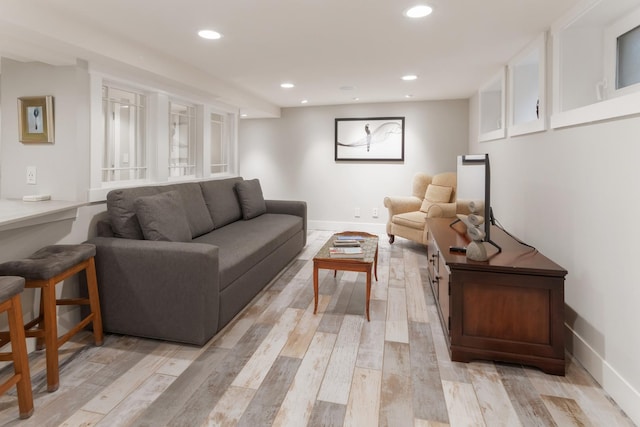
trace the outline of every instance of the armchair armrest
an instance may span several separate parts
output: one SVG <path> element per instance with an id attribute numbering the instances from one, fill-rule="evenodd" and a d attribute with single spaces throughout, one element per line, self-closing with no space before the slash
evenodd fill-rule
<path id="1" fill-rule="evenodd" d="M 105 237 L 96 237 L 88 241 L 96 245 L 96 268 L 104 329 L 111 332 L 171 340 L 202 345 L 218 330 L 219 285 L 219 263 L 217 246 L 191 242 L 171 242 L 139 240 Z"/>
<path id="2" fill-rule="evenodd" d="M 393 216 L 397 214 L 416 211 L 420 210 L 422 200 L 414 196 L 388 196 L 384 198 L 384 206 L 388 209 L 389 213 L 389 220 Z"/>
<path id="3" fill-rule="evenodd" d="M 456 202 L 452 202 L 448 203 L 433 203 L 429 208 L 427 214 L 427 218 L 444 217 L 442 218 L 456 217 L 457 206 Z"/>

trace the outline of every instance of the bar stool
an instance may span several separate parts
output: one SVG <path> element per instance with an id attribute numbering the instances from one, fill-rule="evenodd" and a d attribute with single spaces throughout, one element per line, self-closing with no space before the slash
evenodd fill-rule
<path id="1" fill-rule="evenodd" d="M 41 292 L 39 316 L 26 324 L 24 328 L 27 337 L 36 337 L 36 349 L 42 349 L 44 343 L 46 355 L 47 389 L 51 393 L 59 388 L 59 371 L 58 348 L 92 322 L 95 345 L 100 346 L 103 341 L 103 334 L 94 258 L 96 252 L 95 245 L 86 243 L 73 245 L 53 245 L 42 248 L 29 257 L 21 260 L 6 262 L 0 265 L 0 275 L 22 276 L 26 279 L 25 288 L 39 288 Z M 90 305 L 90 311 L 88 315 L 62 336 L 58 337 L 56 305 Z M 57 299 L 55 289 L 57 284 L 81 271 L 85 271 L 88 298 L 81 298 Z"/>
<path id="2" fill-rule="evenodd" d="M 9 338 L 0 339 L 0 348 L 11 343 L 11 352 L 0 354 L 0 361 L 13 361 L 14 375 L 0 385 L 0 395 L 9 390 L 12 386 L 16 384 L 20 419 L 29 418 L 33 412 L 33 399 L 25 336 L 20 296 L 24 288 L 25 280 L 21 277 L 5 276 L 0 278 L 0 312 L 7 312 L 9 331 Z"/>

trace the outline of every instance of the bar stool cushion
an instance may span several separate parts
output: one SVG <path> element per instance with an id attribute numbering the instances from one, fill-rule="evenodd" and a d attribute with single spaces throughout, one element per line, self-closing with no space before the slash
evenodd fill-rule
<path id="1" fill-rule="evenodd" d="M 96 254 L 95 244 L 85 244 L 65 245 L 53 245 L 42 248 L 27 258 L 21 260 L 11 261 L 0 264 L 0 275 L 21 276 L 28 280 L 47 280 L 88 259 Z"/>
<path id="2" fill-rule="evenodd" d="M 23 277 L 11 276 L 0 276 L 0 302 L 5 301 L 20 293 L 24 290 L 25 280 Z"/>

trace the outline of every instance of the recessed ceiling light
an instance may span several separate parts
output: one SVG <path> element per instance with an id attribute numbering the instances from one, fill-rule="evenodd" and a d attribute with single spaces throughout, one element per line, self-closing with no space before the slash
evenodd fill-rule
<path id="1" fill-rule="evenodd" d="M 219 39 L 223 36 L 221 34 L 215 31 L 211 30 L 202 30 L 198 32 L 199 36 L 206 39 L 213 40 Z"/>
<path id="2" fill-rule="evenodd" d="M 417 79 L 417 76 L 415 75 L 404 75 L 406 76 L 402 76 L 402 80 L 408 81 L 412 81 Z"/>
<path id="3" fill-rule="evenodd" d="M 280 84 L 281 88 L 287 89 L 295 87 L 296 86 L 292 83 L 287 82 Z"/>
<path id="4" fill-rule="evenodd" d="M 241 112 L 240 117 L 244 118 L 248 117 L 248 114 L 246 113 L 242 113 Z"/>
<path id="5" fill-rule="evenodd" d="M 405 16 L 409 17 L 410 18 L 421 18 L 427 16 L 431 14 L 433 10 L 431 7 L 424 5 L 417 5 L 405 11 Z"/>
<path id="6" fill-rule="evenodd" d="M 359 101 L 360 98 L 359 97 L 355 97 L 354 96 L 353 101 Z"/>
<path id="7" fill-rule="evenodd" d="M 405 95 L 405 98 L 411 98 L 414 96 L 412 94 L 409 94 Z"/>
<path id="8" fill-rule="evenodd" d="M 303 99 L 302 101 L 301 99 L 301 104 L 307 104 L 308 102 L 308 100 L 307 99 Z"/>

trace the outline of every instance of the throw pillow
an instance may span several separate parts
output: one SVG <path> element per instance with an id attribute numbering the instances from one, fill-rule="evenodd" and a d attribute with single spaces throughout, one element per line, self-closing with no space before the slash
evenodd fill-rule
<path id="1" fill-rule="evenodd" d="M 145 239 L 159 241 L 177 241 L 184 242 L 191 241 L 192 235 L 180 195 L 177 191 L 169 191 L 150 196 L 142 197 L 137 198 L 134 203 L 137 217 Z"/>
<path id="2" fill-rule="evenodd" d="M 429 184 L 426 191 L 424 200 L 420 209 L 423 212 L 428 213 L 434 204 L 441 203 L 448 203 L 450 199 L 452 191 L 452 187 Z"/>
<path id="3" fill-rule="evenodd" d="M 260 182 L 257 178 L 252 180 L 246 180 L 236 183 L 236 189 L 240 203 L 244 219 L 247 220 L 266 213 L 266 205 L 261 188 Z"/>

